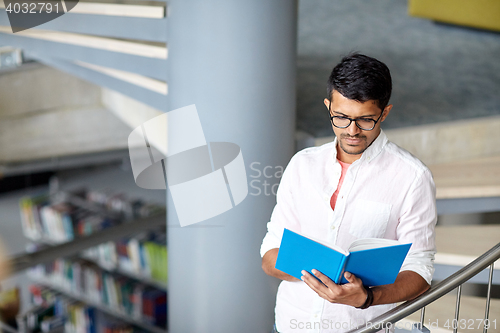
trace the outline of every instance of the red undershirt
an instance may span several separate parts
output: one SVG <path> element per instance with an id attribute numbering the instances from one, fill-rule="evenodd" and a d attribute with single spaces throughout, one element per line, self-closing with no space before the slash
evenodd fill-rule
<path id="1" fill-rule="evenodd" d="M 340 164 L 342 169 L 341 174 L 340 180 L 339 181 L 338 186 L 336 190 L 333 194 L 330 201 L 330 204 L 333 210 L 335 209 L 336 202 L 337 200 L 338 194 L 343 183 L 347 170 L 351 165 L 352 164 L 344 163 L 337 159 L 337 160 Z"/>

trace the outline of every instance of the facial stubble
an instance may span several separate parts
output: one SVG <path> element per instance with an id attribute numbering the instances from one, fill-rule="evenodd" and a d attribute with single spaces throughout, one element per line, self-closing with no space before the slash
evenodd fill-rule
<path id="1" fill-rule="evenodd" d="M 358 135 L 352 136 L 344 134 L 341 134 L 340 136 L 339 145 L 342 150 L 347 154 L 352 155 L 357 155 L 361 154 L 367 149 L 369 145 L 367 145 L 359 151 L 354 152 L 352 151 L 348 151 L 346 148 L 348 147 L 344 147 L 343 140 L 341 139 L 349 138 L 362 139 L 366 144 L 366 136 L 362 136 Z"/>

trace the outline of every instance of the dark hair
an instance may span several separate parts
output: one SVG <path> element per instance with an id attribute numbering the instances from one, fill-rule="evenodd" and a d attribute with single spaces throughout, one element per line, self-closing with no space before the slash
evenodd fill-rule
<path id="1" fill-rule="evenodd" d="M 361 102 L 365 102 L 369 100 L 375 100 L 377 104 L 382 110 L 388 105 L 392 89 L 392 84 L 390 72 L 387 66 L 376 59 L 357 53 L 353 53 L 344 57 L 333 69 L 328 80 L 327 87 L 328 99 L 331 100 L 334 89 L 347 98 Z"/>

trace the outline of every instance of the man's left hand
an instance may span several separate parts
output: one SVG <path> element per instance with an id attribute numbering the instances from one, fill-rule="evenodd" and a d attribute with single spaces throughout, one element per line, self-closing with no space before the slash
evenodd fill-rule
<path id="1" fill-rule="evenodd" d="M 305 270 L 300 272 L 304 275 L 300 278 L 322 298 L 332 303 L 337 303 L 359 307 L 363 305 L 367 297 L 367 293 L 360 280 L 352 274 L 348 272 L 345 272 L 344 276 L 349 283 L 341 285 L 337 285 L 329 277 L 314 269 L 311 271 L 321 282 Z"/>

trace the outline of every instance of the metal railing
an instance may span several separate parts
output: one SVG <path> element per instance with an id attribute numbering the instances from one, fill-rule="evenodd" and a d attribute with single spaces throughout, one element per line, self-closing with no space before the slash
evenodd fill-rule
<path id="1" fill-rule="evenodd" d="M 423 325 L 426 306 L 458 287 L 455 314 L 455 322 L 458 322 L 458 318 L 460 305 L 461 285 L 480 272 L 484 269 L 489 266 L 489 276 L 488 287 L 485 310 L 485 320 L 483 323 L 483 333 L 487 333 L 491 290 L 493 276 L 494 262 L 500 258 L 500 243 L 489 250 L 469 264 L 439 283 L 434 286 L 418 297 L 410 301 L 404 303 L 377 317 L 370 320 L 370 325 L 349 331 L 348 333 L 370 333 L 378 331 L 385 328 L 386 332 L 397 322 L 415 312 L 421 309 L 420 327 Z M 457 328 L 453 328 L 455 333 Z"/>

